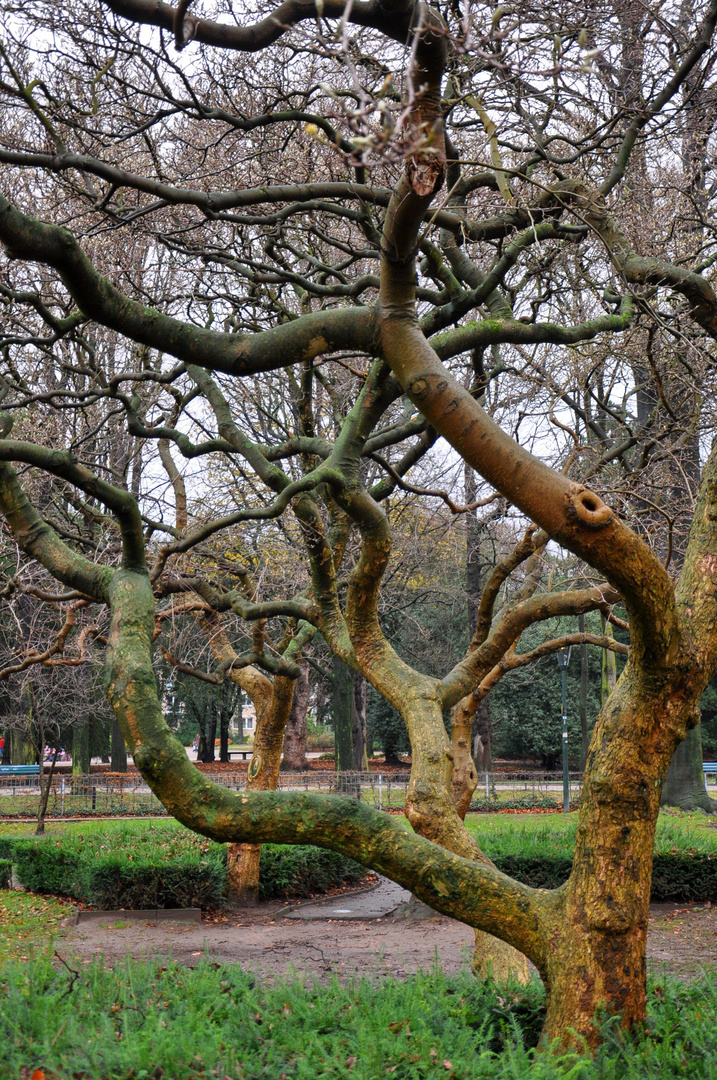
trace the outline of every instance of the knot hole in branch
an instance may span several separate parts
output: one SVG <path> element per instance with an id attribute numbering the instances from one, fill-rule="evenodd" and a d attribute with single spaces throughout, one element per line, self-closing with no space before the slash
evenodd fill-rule
<path id="1" fill-rule="evenodd" d="M 602 528 L 613 520 L 614 512 L 599 496 L 589 489 L 575 484 L 568 495 L 569 507 L 580 522 L 592 528 Z"/>

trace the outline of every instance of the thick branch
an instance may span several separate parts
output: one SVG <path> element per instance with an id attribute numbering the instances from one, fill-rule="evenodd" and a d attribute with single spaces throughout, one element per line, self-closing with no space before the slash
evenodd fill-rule
<path id="1" fill-rule="evenodd" d="M 260 21 L 245 27 L 188 16 L 183 17 L 182 44 L 192 39 L 218 48 L 249 52 L 260 51 L 279 39 L 291 27 L 306 19 L 316 19 L 319 13 L 313 0 L 284 0 L 268 15 Z M 355 0 L 348 10 L 343 0 L 325 0 L 320 12 L 325 18 L 336 19 L 348 18 L 354 24 L 374 28 L 404 45 L 408 27 L 407 15 L 413 8 L 412 0 Z M 177 25 L 177 9 L 159 0 L 102 0 L 115 14 L 139 24 L 152 25 L 166 30 L 176 37 Z"/>
<path id="2" fill-rule="evenodd" d="M 442 681 L 444 692 L 444 706 L 449 707 L 474 688 L 518 640 L 525 629 L 534 623 L 561 616 L 576 615 L 603 608 L 608 604 L 618 602 L 620 595 L 607 587 L 599 587 L 555 593 L 541 594 L 505 606 L 498 621 L 485 641 L 460 661 Z"/>
<path id="3" fill-rule="evenodd" d="M 339 349 L 370 351 L 373 337 L 373 315 L 370 309 L 357 307 L 311 313 L 258 334 L 246 336 L 212 331 L 185 323 L 130 299 L 99 274 L 68 229 L 43 223 L 23 214 L 0 195 L 0 237 L 10 256 L 44 263 L 56 269 L 74 300 L 84 314 L 140 343 L 170 354 L 183 361 L 236 375 L 242 375 L 273 370 Z"/>
<path id="4" fill-rule="evenodd" d="M 23 551 L 34 558 L 58 580 L 70 588 L 101 603 L 106 603 L 108 599 L 108 590 L 114 571 L 107 567 L 99 566 L 79 555 L 59 539 L 56 532 L 42 519 L 26 497 L 15 472 L 9 464 L 2 462 L 0 466 L 0 511 L 5 518 L 14 538 Z"/>

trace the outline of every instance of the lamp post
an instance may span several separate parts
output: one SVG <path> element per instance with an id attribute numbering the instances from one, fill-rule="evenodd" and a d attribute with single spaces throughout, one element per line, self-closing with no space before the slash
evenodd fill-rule
<path id="1" fill-rule="evenodd" d="M 567 814 L 570 810 L 570 793 L 568 763 L 567 701 L 567 670 L 570 659 L 571 647 L 565 647 L 557 651 L 556 657 L 562 678 L 562 751 L 563 773 L 563 812 Z"/>

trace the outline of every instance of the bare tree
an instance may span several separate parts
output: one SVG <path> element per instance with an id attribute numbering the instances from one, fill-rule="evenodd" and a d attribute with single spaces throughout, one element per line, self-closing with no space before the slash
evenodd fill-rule
<path id="1" fill-rule="evenodd" d="M 109 698 L 138 766 L 169 810 L 190 827 L 228 843 L 313 842 L 355 856 L 477 930 L 477 958 L 498 973 L 531 958 L 549 990 L 545 1038 L 596 1040 L 595 1009 L 604 1003 L 628 1025 L 645 1017 L 644 961 L 654 832 L 663 780 L 675 747 L 697 721 L 697 701 L 717 665 L 715 455 L 710 453 L 717 300 L 709 278 L 715 256 L 708 183 L 698 206 L 704 229 L 673 231 L 664 207 L 694 208 L 692 173 L 672 168 L 691 81 L 711 92 L 717 3 L 681 10 L 679 35 L 666 13 L 610 2 L 585 10 L 521 3 L 512 9 L 441 12 L 411 0 L 308 3 L 290 0 L 252 25 L 224 22 L 221 7 L 120 0 L 75 9 L 48 0 L 5 15 L 1 90 L 5 112 L 0 237 L 5 244 L 0 508 L 15 542 L 63 585 L 57 604 L 79 600 L 110 612 L 106 657 Z M 221 619 L 234 616 L 258 629 L 255 646 L 224 664 L 295 684 L 300 648 L 319 632 L 334 656 L 360 674 L 402 714 L 411 741 L 412 767 L 406 810 L 413 832 L 351 799 L 251 790 L 238 797 L 202 778 L 165 726 L 152 667 L 156 615 L 182 597 L 221 649 Z M 470 784 L 470 724 L 449 743 L 443 710 L 472 715 L 489 682 L 519 660 L 521 631 L 551 616 L 611 610 L 619 600 L 628 612 L 631 643 L 626 669 L 602 709 L 589 750 L 572 878 L 555 894 L 531 889 L 499 873 L 465 828 L 461 816 Z M 410 664 L 393 649 L 380 624 L 381 585 L 390 575 L 396 504 L 411 496 L 460 516 L 469 510 L 443 478 L 451 462 L 480 476 L 472 504 L 504 498 L 515 536 L 483 586 L 472 641 L 461 659 L 438 676 Z M 540 551 L 551 539 L 581 560 L 571 588 L 537 588 Z M 163 462 L 161 443 L 182 454 L 187 518 Z M 622 197 L 631 185 L 652 190 L 641 217 L 626 212 Z M 686 475 L 682 450 L 690 438 L 701 453 L 700 478 Z M 522 575 L 504 604 L 499 587 L 522 567 Z"/>

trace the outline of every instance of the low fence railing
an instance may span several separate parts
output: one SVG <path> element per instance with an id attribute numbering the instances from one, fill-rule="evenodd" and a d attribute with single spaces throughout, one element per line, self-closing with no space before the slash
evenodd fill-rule
<path id="1" fill-rule="evenodd" d="M 124 774 L 67 776 L 53 777 L 47 808 L 47 818 L 165 815 L 166 811 L 139 773 L 132 772 Z M 404 808 L 409 777 L 408 772 L 358 772 L 311 771 L 303 773 L 280 773 L 278 790 L 316 792 L 351 795 L 380 810 L 399 810 Z M 481 773 L 472 804 L 476 809 L 499 808 L 503 804 L 558 806 L 562 804 L 563 783 L 562 774 L 555 772 Z M 0 777 L 0 819 L 33 817 L 37 814 L 40 792 L 39 777 Z M 203 774 L 216 783 L 234 790 L 243 790 L 246 785 L 246 772 L 223 772 Z M 570 773 L 570 799 L 574 801 L 579 797 L 582 784 L 582 773 Z"/>

